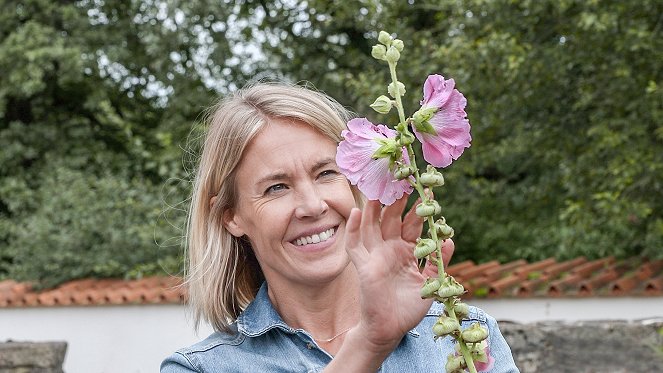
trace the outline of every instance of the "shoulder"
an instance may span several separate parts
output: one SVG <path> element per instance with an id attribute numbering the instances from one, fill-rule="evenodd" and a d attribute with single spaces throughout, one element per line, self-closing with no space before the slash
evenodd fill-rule
<path id="1" fill-rule="evenodd" d="M 242 344 L 245 338 L 244 334 L 238 333 L 235 328 L 231 333 L 216 332 L 212 334 L 205 339 L 193 345 L 178 350 L 163 361 L 161 365 L 161 373 L 202 372 L 206 371 L 204 367 L 209 365 L 210 361 L 218 362 L 219 365 L 229 361 L 236 347 Z"/>

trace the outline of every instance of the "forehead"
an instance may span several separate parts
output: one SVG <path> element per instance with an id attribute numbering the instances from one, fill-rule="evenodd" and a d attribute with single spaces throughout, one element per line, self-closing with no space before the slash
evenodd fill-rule
<path id="1" fill-rule="evenodd" d="M 322 159 L 335 158 L 337 145 L 334 141 L 308 124 L 288 120 L 276 119 L 269 122 L 251 141 L 244 151 L 238 169 L 238 175 L 248 172 L 254 174 L 278 171 L 285 171 L 289 168 L 296 166 L 303 166 L 315 164 Z"/>

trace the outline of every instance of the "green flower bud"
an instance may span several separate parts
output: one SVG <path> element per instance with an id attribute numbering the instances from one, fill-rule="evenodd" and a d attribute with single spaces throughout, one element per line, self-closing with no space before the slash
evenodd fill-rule
<path id="1" fill-rule="evenodd" d="M 397 135 L 397 139 L 399 143 L 403 146 L 406 146 L 411 144 L 414 143 L 415 139 L 414 135 L 410 132 L 406 130 L 402 132 L 401 132 Z"/>
<path id="2" fill-rule="evenodd" d="M 430 187 L 440 186 L 444 185 L 444 179 L 442 175 L 437 175 L 426 173 L 425 173 L 420 176 L 420 181 L 422 185 Z"/>
<path id="3" fill-rule="evenodd" d="M 488 330 L 480 325 L 480 324 L 475 322 L 468 328 L 462 331 L 461 335 L 464 341 L 471 343 L 475 343 L 480 342 L 484 340 L 488 337 Z"/>
<path id="4" fill-rule="evenodd" d="M 393 63 L 397 62 L 400 58 L 400 53 L 394 46 L 390 46 L 387 50 L 386 55 L 386 60 L 389 62 Z"/>
<path id="5" fill-rule="evenodd" d="M 451 238 L 454 236 L 454 232 L 453 228 L 446 224 L 446 220 L 442 217 L 439 219 L 434 223 L 437 234 L 439 239 L 444 240 Z"/>
<path id="6" fill-rule="evenodd" d="M 390 34 L 385 31 L 380 31 L 378 37 L 378 41 L 383 44 L 387 46 L 388 46 L 391 44 L 392 40 L 392 38 Z"/>
<path id="7" fill-rule="evenodd" d="M 439 337 L 445 336 L 450 334 L 455 331 L 460 330 L 460 326 L 457 320 L 446 316 L 440 316 L 437 321 L 432 328 L 434 334 Z"/>
<path id="8" fill-rule="evenodd" d="M 414 174 L 415 170 L 414 166 L 410 165 L 401 165 L 395 170 L 394 175 L 396 179 L 401 180 L 405 179 Z"/>
<path id="9" fill-rule="evenodd" d="M 438 202 L 434 200 L 430 200 L 423 202 L 418 205 L 415 210 L 416 214 L 421 217 L 426 217 L 433 216 L 437 214 L 441 213 L 441 208 Z"/>
<path id="10" fill-rule="evenodd" d="M 445 365 L 445 369 L 447 373 L 462 373 L 467 366 L 464 358 L 460 355 L 456 355 L 450 354 Z"/>
<path id="11" fill-rule="evenodd" d="M 430 239 L 423 239 L 419 238 L 415 247 L 414 256 L 418 259 L 424 258 L 432 253 L 436 251 L 436 245 L 434 240 Z"/>
<path id="12" fill-rule="evenodd" d="M 434 295 L 437 290 L 439 289 L 440 283 L 438 279 L 436 278 L 428 278 L 422 287 L 420 294 L 423 299 L 428 298 Z"/>
<path id="13" fill-rule="evenodd" d="M 404 47 L 404 44 L 402 40 L 398 39 L 394 39 L 391 45 L 395 47 L 399 52 L 403 52 L 402 51 Z"/>
<path id="14" fill-rule="evenodd" d="M 478 355 L 478 353 L 486 349 L 488 345 L 486 340 L 476 343 L 466 343 L 466 347 L 467 346 L 469 351 L 474 355 Z M 462 353 L 461 351 L 460 344 L 455 345 L 455 350 L 458 354 Z"/>
<path id="15" fill-rule="evenodd" d="M 420 182 L 425 186 L 433 187 L 440 186 L 444 185 L 444 178 L 441 172 L 437 171 L 432 165 L 428 165 L 425 173 L 421 174 L 420 178 Z"/>
<path id="16" fill-rule="evenodd" d="M 402 82 L 398 82 L 395 86 L 393 82 L 388 85 L 388 93 L 394 98 L 398 97 L 396 96 L 398 95 L 403 96 L 406 92 L 404 84 Z"/>
<path id="17" fill-rule="evenodd" d="M 387 96 L 383 95 L 381 95 L 376 99 L 374 103 L 369 106 L 374 109 L 377 112 L 381 114 L 388 114 L 392 107 L 392 102 Z"/>
<path id="18" fill-rule="evenodd" d="M 443 300 L 451 297 L 458 296 L 462 295 L 465 291 L 464 287 L 459 283 L 450 275 L 446 275 L 442 280 L 440 287 L 437 292 L 437 295 Z"/>
<path id="19" fill-rule="evenodd" d="M 459 302 L 454 305 L 454 312 L 457 318 L 457 319 L 461 320 L 467 317 L 469 313 L 469 306 L 465 303 Z"/>
<path id="20" fill-rule="evenodd" d="M 386 56 L 386 47 L 383 45 L 377 44 L 372 47 L 371 55 L 376 59 L 381 60 L 385 60 Z"/>

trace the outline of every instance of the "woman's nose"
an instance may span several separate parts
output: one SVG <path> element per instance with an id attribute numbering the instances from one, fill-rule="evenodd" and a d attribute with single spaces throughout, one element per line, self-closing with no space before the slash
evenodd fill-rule
<path id="1" fill-rule="evenodd" d="M 295 216 L 300 219 L 310 217 L 316 217 L 322 215 L 327 212 L 329 208 L 325 200 L 313 185 L 301 188 L 298 194 L 298 198 L 297 205 L 295 209 Z"/>

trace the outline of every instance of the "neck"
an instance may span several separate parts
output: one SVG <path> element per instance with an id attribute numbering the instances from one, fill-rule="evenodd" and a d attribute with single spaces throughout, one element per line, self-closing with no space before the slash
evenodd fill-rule
<path id="1" fill-rule="evenodd" d="M 344 271 L 331 282 L 312 285 L 306 285 L 287 283 L 279 283 L 273 284 L 269 282 L 268 293 L 271 301 L 278 313 L 289 326 L 306 330 L 319 343 L 330 343 L 325 341 L 336 336 L 332 342 L 341 339 L 343 332 L 356 325 L 359 320 L 359 295 L 358 278 L 353 265 L 349 264 Z"/>

